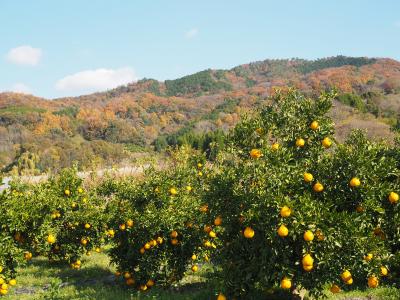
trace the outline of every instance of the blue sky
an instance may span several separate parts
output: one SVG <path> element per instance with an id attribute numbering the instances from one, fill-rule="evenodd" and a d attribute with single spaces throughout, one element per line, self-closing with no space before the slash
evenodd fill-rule
<path id="1" fill-rule="evenodd" d="M 163 80 L 176 78 L 208 68 L 230 68 L 240 64 L 271 58 L 286 58 L 297 57 L 311 59 L 336 55 L 389 57 L 400 60 L 400 0 L 367 1 L 363 0 L 285 0 L 275 1 L 229 0 L 203 0 L 199 1 L 179 0 L 131 0 L 95 1 L 71 0 L 67 1 L 45 0 L 26 1 L 18 0 L 0 0 L 0 91 L 15 90 L 49 98 L 78 95 L 108 88 L 145 77 Z"/>

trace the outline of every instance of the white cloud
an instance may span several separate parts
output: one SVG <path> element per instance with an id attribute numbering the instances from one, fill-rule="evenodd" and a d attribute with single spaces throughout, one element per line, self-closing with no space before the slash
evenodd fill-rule
<path id="1" fill-rule="evenodd" d="M 30 46 L 26 45 L 18 47 L 17 47 L 10 50 L 6 56 L 6 58 L 9 62 L 20 65 L 35 66 L 38 64 L 41 58 L 42 54 L 42 50 L 39 48 L 34 48 Z"/>
<path id="2" fill-rule="evenodd" d="M 190 30 L 185 33 L 185 38 L 190 39 L 191 39 L 198 35 L 198 31 L 199 32 L 197 28 L 194 28 Z"/>
<path id="3" fill-rule="evenodd" d="M 115 69 L 107 69 L 103 68 L 92 70 L 85 70 L 65 77 L 57 81 L 55 87 L 57 90 L 65 92 L 82 92 L 86 93 L 106 90 L 114 88 L 118 86 L 127 84 L 138 79 L 133 69 L 128 67 L 123 68 Z"/>
<path id="4" fill-rule="evenodd" d="M 16 83 L 11 87 L 10 91 L 18 93 L 31 94 L 31 88 L 23 83 Z"/>

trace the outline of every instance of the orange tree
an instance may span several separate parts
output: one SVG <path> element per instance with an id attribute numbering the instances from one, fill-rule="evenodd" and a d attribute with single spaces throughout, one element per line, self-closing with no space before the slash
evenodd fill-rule
<path id="1" fill-rule="evenodd" d="M 44 255 L 53 260 L 56 259 L 68 262 L 75 268 L 79 268 L 80 264 L 79 257 L 83 254 L 88 253 L 92 250 L 100 251 L 100 245 L 103 241 L 105 227 L 107 222 L 106 217 L 102 212 L 102 205 L 96 202 L 96 198 L 86 193 L 82 185 L 82 181 L 77 175 L 75 169 L 66 169 L 59 175 L 46 182 L 33 185 L 14 184 L 11 191 L 2 194 L 2 208 L 6 208 L 2 216 L 7 235 L 13 239 L 18 248 L 24 251 L 22 257 L 29 261 L 35 255 Z"/>
<path id="2" fill-rule="evenodd" d="M 200 248 L 203 242 L 203 232 L 201 228 L 201 214 L 200 209 L 204 178 L 207 172 L 204 168 L 202 157 L 192 156 L 186 148 L 172 154 L 172 159 L 166 163 L 166 167 L 159 171 L 152 168 L 147 169 L 145 173 L 145 179 L 131 178 L 117 180 L 113 179 L 107 180 L 97 188 L 97 192 L 104 197 L 108 205 L 107 214 L 113 216 L 107 232 L 112 244 L 110 252 L 111 261 L 116 265 L 118 270 L 117 275 L 122 275 L 127 285 L 136 287 L 143 291 L 155 285 L 167 286 L 181 279 L 186 271 L 195 272 L 199 269 L 198 263 L 204 253 Z"/>
<path id="3" fill-rule="evenodd" d="M 396 180 L 398 173 L 395 159 L 389 158 L 386 145 L 370 143 L 359 133 L 354 134 L 345 145 L 336 145 L 333 141 L 333 123 L 327 115 L 335 93 L 324 93 L 317 99 L 310 99 L 291 89 L 288 93 L 276 93 L 270 103 L 253 117 L 238 124 L 229 138 L 230 142 L 225 152 L 219 156 L 209 183 L 209 189 L 204 198 L 209 208 L 209 224 L 219 219 L 221 224 L 215 228 L 219 246 L 213 261 L 221 266 L 221 277 L 225 287 L 225 293 L 230 296 L 245 297 L 255 290 L 266 290 L 272 287 L 279 287 L 290 290 L 307 289 L 312 295 L 319 296 L 328 284 L 334 292 L 355 287 L 376 287 L 389 272 L 392 255 L 388 243 L 382 236 L 386 233 L 384 227 L 393 225 L 386 215 L 398 209 L 394 201 L 387 201 L 390 194 L 400 190 Z"/>

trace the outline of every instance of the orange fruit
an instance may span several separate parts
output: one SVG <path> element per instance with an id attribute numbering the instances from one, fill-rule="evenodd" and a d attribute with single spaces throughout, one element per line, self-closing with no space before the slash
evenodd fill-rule
<path id="1" fill-rule="evenodd" d="M 313 240 L 314 238 L 314 234 L 309 230 L 308 230 L 304 232 L 303 237 L 306 242 L 309 242 Z"/>
<path id="2" fill-rule="evenodd" d="M 333 284 L 330 289 L 331 292 L 335 294 L 335 293 L 339 293 L 341 290 L 339 286 L 335 284 Z"/>
<path id="3" fill-rule="evenodd" d="M 377 277 L 375 276 L 370 276 L 368 279 L 368 286 L 371 288 L 375 288 L 379 285 L 379 281 Z"/>
<path id="4" fill-rule="evenodd" d="M 210 230 L 209 235 L 211 238 L 215 238 L 217 236 L 215 232 L 213 231 L 211 231 Z"/>
<path id="5" fill-rule="evenodd" d="M 9 281 L 9 285 L 11 286 L 15 286 L 17 283 L 16 279 L 12 279 L 10 280 Z"/>
<path id="6" fill-rule="evenodd" d="M 316 130 L 319 128 L 319 123 L 316 121 L 314 121 L 310 124 L 310 128 L 315 131 Z"/>
<path id="7" fill-rule="evenodd" d="M 171 190 L 169 191 L 172 196 L 176 195 L 178 192 L 176 188 L 173 187 L 169 189 Z"/>
<path id="8" fill-rule="evenodd" d="M 282 217 L 289 217 L 291 214 L 291 209 L 287 206 L 286 205 L 282 207 L 280 211 L 281 218 Z"/>
<path id="9" fill-rule="evenodd" d="M 279 236 L 281 237 L 285 237 L 287 236 L 289 232 L 288 228 L 284 225 L 283 224 L 278 228 L 278 232 L 277 230 Z"/>
<path id="10" fill-rule="evenodd" d="M 194 253 L 191 257 L 192 260 L 196 260 L 197 258 L 197 257 Z"/>
<path id="11" fill-rule="evenodd" d="M 313 189 L 315 192 L 322 192 L 324 189 L 323 185 L 320 183 L 318 182 L 314 184 Z"/>
<path id="12" fill-rule="evenodd" d="M 353 187 L 359 187 L 361 183 L 359 178 L 355 177 L 351 179 L 349 183 L 350 186 Z"/>
<path id="13" fill-rule="evenodd" d="M 292 280 L 286 277 L 284 277 L 281 281 L 281 288 L 286 289 L 290 289 L 292 285 L 291 281 Z"/>
<path id="14" fill-rule="evenodd" d="M 198 270 L 198 266 L 197 265 L 193 265 L 191 268 L 191 269 L 193 272 L 197 272 Z"/>
<path id="15" fill-rule="evenodd" d="M 395 204 L 397 203 L 399 199 L 399 195 L 397 193 L 393 192 L 391 192 L 388 197 L 388 201 L 389 199 L 390 203 Z"/>
<path id="16" fill-rule="evenodd" d="M 308 183 L 308 182 L 312 182 L 313 180 L 313 175 L 311 173 L 307 173 L 307 172 L 303 174 L 304 181 Z"/>
<path id="17" fill-rule="evenodd" d="M 250 151 L 250 155 L 252 158 L 256 158 L 256 159 L 261 157 L 262 155 L 261 151 L 258 149 L 253 149 Z"/>
<path id="18" fill-rule="evenodd" d="M 271 147 L 273 151 L 275 151 L 279 150 L 280 146 L 279 143 L 273 143 Z"/>
<path id="19" fill-rule="evenodd" d="M 145 243 L 144 248 L 145 250 L 149 250 L 151 247 L 150 243 Z"/>
<path id="20" fill-rule="evenodd" d="M 298 138 L 296 141 L 296 146 L 299 147 L 304 147 L 305 143 L 305 140 L 301 138 Z"/>
<path id="21" fill-rule="evenodd" d="M 388 274 L 388 270 L 385 266 L 381 266 L 380 268 L 380 272 L 381 276 L 387 276 Z"/>
<path id="22" fill-rule="evenodd" d="M 178 240 L 176 239 L 172 239 L 171 242 L 172 245 L 177 245 L 178 244 Z"/>
<path id="23" fill-rule="evenodd" d="M 125 279 L 128 279 L 132 277 L 132 276 L 129 272 L 125 272 L 123 276 L 124 276 Z"/>
<path id="24" fill-rule="evenodd" d="M 49 234 L 47 238 L 47 242 L 50 244 L 54 244 L 56 241 L 56 237 L 54 235 L 50 234 Z"/>
<path id="25" fill-rule="evenodd" d="M 255 234 L 254 230 L 250 227 L 247 227 L 245 228 L 243 233 L 245 238 L 249 239 L 253 238 Z"/>
<path id="26" fill-rule="evenodd" d="M 174 230 L 174 231 L 171 232 L 170 235 L 171 238 L 177 238 L 178 236 L 178 232 Z"/>
<path id="27" fill-rule="evenodd" d="M 351 273 L 349 272 L 351 271 L 345 270 L 341 275 L 342 280 L 346 282 L 347 281 L 349 281 L 352 277 Z"/>
<path id="28" fill-rule="evenodd" d="M 368 262 L 372 260 L 373 258 L 373 254 L 372 253 L 368 253 L 365 257 L 364 255 L 364 260 Z"/>
<path id="29" fill-rule="evenodd" d="M 221 216 L 217 216 L 214 221 L 214 225 L 216 226 L 220 226 L 222 223 L 222 217 Z"/>
<path id="30" fill-rule="evenodd" d="M 87 223 L 84 225 L 85 229 L 88 229 L 92 226 L 88 223 Z"/>
<path id="31" fill-rule="evenodd" d="M 307 254 L 303 256 L 302 261 L 303 266 L 312 266 L 314 262 L 314 260 L 310 254 Z"/>
<path id="32" fill-rule="evenodd" d="M 126 280 L 126 284 L 129 286 L 131 286 L 135 284 L 135 280 L 132 278 L 127 278 Z"/>
<path id="33" fill-rule="evenodd" d="M 133 220 L 130 219 L 126 221 L 126 226 L 130 228 L 133 227 L 134 223 Z"/>
<path id="34" fill-rule="evenodd" d="M 157 237 L 157 242 L 158 244 L 162 244 L 163 242 L 163 238 L 161 237 Z"/>
<path id="35" fill-rule="evenodd" d="M 146 284 L 147 287 L 153 287 L 155 283 L 152 279 L 149 279 Z"/>
<path id="36" fill-rule="evenodd" d="M 221 293 L 219 293 L 216 300 L 226 300 L 227 299 L 225 295 Z"/>
<path id="37" fill-rule="evenodd" d="M 326 137 L 321 141 L 323 142 L 321 142 L 324 148 L 328 148 L 332 145 L 332 141 L 327 137 Z"/>

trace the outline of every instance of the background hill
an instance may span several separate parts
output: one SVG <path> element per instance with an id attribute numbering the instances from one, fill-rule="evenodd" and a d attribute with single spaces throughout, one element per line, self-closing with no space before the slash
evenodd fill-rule
<path id="1" fill-rule="evenodd" d="M 223 143 L 223 134 L 238 122 L 240 115 L 264 103 L 275 88 L 295 87 L 308 94 L 317 94 L 321 91 L 335 87 L 340 93 L 334 104 L 331 114 L 336 124 L 337 138 L 342 139 L 354 128 L 365 128 L 371 137 L 393 139 L 396 130 L 399 126 L 398 114 L 400 106 L 400 62 L 390 59 L 362 58 L 338 56 L 312 61 L 300 59 L 268 60 L 241 65 L 229 70 L 206 70 L 174 80 L 159 81 L 146 79 L 105 92 L 77 97 L 48 100 L 29 95 L 12 93 L 0 93 L 0 165 L 3 171 L 22 174 L 36 173 L 68 167 L 75 162 L 83 169 L 96 165 L 109 165 L 130 159 L 134 153 L 152 150 L 160 151 L 169 145 L 188 143 L 197 148 L 207 150 L 210 142 Z"/>

